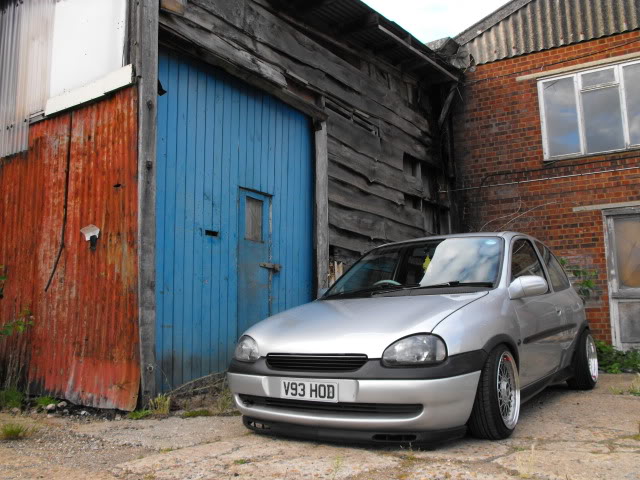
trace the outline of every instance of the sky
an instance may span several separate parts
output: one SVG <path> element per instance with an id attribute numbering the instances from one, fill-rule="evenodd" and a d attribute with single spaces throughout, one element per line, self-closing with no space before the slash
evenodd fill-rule
<path id="1" fill-rule="evenodd" d="M 389 19 L 394 21 L 421 41 L 426 42 L 449 36 L 453 37 L 505 4 L 508 0 L 362 0 L 367 4 Z"/>

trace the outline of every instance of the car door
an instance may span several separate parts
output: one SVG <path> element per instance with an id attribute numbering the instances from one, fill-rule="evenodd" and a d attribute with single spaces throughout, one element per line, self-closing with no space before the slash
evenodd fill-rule
<path id="1" fill-rule="evenodd" d="M 554 294 L 553 299 L 554 304 L 561 309 L 561 316 L 560 323 L 554 331 L 547 332 L 548 336 L 547 341 L 555 343 L 557 347 L 558 368 L 566 366 L 570 360 L 568 356 L 569 350 L 578 328 L 584 319 L 584 305 L 580 297 L 571 286 L 570 282 L 560 263 L 548 247 L 540 242 L 536 242 L 536 246 L 541 257 Z"/>
<path id="2" fill-rule="evenodd" d="M 554 301 L 554 292 L 549 288 L 546 294 L 512 300 L 520 328 L 521 341 L 520 350 L 520 377 L 522 387 L 526 386 L 551 373 L 556 369 L 559 361 L 559 353 L 557 345 L 549 341 L 549 332 L 561 324 L 562 309 L 558 308 Z M 540 276 L 549 282 L 541 262 L 531 241 L 525 238 L 515 238 L 512 242 L 510 254 L 510 282 L 521 276 L 530 275 Z"/>

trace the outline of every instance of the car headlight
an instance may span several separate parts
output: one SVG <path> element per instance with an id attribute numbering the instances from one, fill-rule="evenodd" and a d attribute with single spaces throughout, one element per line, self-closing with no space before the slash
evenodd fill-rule
<path id="1" fill-rule="evenodd" d="M 410 366 L 427 365 L 441 362 L 446 359 L 447 351 L 444 341 L 438 336 L 427 334 L 419 334 L 398 340 L 389 346 L 384 352 L 382 359 L 383 365 L 388 366 L 402 366 L 406 365 Z"/>
<path id="2" fill-rule="evenodd" d="M 249 336 L 244 335 L 240 338 L 236 346 L 234 353 L 234 358 L 237 360 L 247 362 L 254 362 L 260 358 L 257 342 Z"/>

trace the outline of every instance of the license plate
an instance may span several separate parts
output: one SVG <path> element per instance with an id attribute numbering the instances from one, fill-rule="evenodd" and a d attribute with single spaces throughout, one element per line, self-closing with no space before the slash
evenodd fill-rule
<path id="1" fill-rule="evenodd" d="M 281 398 L 286 398 L 311 401 L 338 402 L 338 383 L 296 380 L 286 379 L 288 380 L 281 380 L 280 390 Z"/>

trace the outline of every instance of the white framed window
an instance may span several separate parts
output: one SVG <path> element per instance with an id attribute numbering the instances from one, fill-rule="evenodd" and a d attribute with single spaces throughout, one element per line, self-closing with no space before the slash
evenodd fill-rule
<path id="1" fill-rule="evenodd" d="M 538 89 L 542 128 L 544 156 L 545 160 L 554 160 L 582 155 L 612 152 L 635 148 L 640 148 L 640 61 L 633 61 L 539 80 Z"/>

